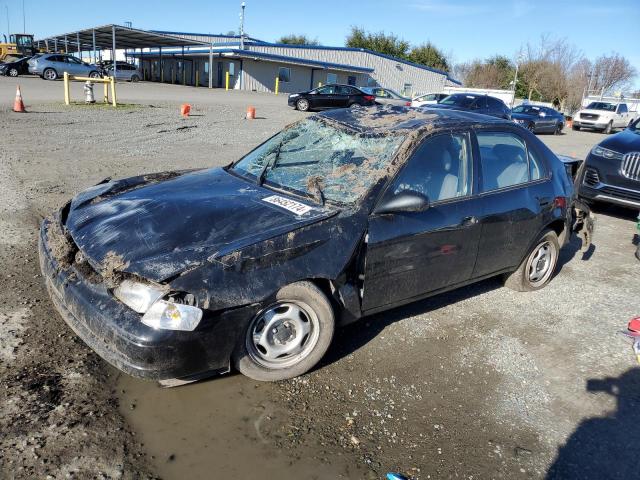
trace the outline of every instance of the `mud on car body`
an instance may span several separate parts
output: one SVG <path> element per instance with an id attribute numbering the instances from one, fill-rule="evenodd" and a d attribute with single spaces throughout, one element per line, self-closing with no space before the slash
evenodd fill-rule
<path id="1" fill-rule="evenodd" d="M 227 167 L 105 181 L 77 195 L 54 216 L 42 222 L 39 243 L 41 267 L 54 304 L 72 329 L 106 360 L 129 374 L 165 381 L 189 381 L 234 367 L 256 380 L 276 380 L 304 374 L 322 358 L 332 339 L 335 327 L 368 315 L 495 275 L 504 275 L 507 286 L 521 291 L 542 288 L 551 280 L 560 250 L 573 230 L 588 231 L 592 226 L 587 208 L 574 209 L 574 189 L 562 163 L 532 134 L 507 121 L 456 111 L 425 111 L 389 106 L 366 109 L 338 110 L 308 118 L 290 126 Z"/>

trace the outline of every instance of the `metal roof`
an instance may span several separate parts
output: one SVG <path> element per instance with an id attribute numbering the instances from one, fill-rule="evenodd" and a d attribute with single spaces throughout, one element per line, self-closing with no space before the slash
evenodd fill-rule
<path id="1" fill-rule="evenodd" d="M 38 39 L 37 42 L 48 44 L 48 48 L 52 48 L 57 41 L 58 48 L 66 44 L 74 50 L 78 48 L 78 39 L 82 50 L 93 49 L 93 36 L 95 32 L 95 46 L 100 49 L 112 49 L 114 28 L 116 37 L 116 48 L 123 49 L 192 46 L 202 46 L 203 42 L 157 32 L 143 30 L 112 24 L 105 25 Z"/>
<path id="2" fill-rule="evenodd" d="M 373 68 L 326 62 L 286 56 L 265 53 L 248 50 L 232 49 L 213 49 L 213 53 L 216 57 L 221 56 L 228 58 L 240 58 L 271 61 L 282 63 L 300 65 L 315 68 L 337 70 L 360 73 L 370 73 L 374 71 Z M 200 56 L 209 54 L 209 48 L 197 49 L 191 48 L 185 52 L 185 56 Z M 130 56 L 142 58 L 147 57 L 159 57 L 159 51 L 152 51 L 150 52 L 135 53 Z M 182 56 L 181 52 L 177 51 L 162 51 L 163 57 L 176 56 Z"/>

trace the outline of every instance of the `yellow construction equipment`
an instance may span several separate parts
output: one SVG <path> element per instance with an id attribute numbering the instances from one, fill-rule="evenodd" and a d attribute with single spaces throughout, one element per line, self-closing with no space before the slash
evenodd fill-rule
<path id="1" fill-rule="evenodd" d="M 5 42 L 0 42 L 0 61 L 10 60 L 13 57 L 34 56 L 37 52 L 33 40 L 34 39 L 33 35 L 27 34 L 11 34 L 8 43 L 5 35 Z"/>

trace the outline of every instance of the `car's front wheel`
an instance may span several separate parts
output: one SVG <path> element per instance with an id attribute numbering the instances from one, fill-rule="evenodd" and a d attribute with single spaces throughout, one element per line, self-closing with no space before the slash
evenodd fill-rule
<path id="1" fill-rule="evenodd" d="M 604 134 L 609 134 L 612 132 L 613 128 L 613 123 L 611 120 L 607 125 L 603 131 Z"/>
<path id="2" fill-rule="evenodd" d="M 542 235 L 533 248 L 522 262 L 516 271 L 505 276 L 505 286 L 513 290 L 520 291 L 532 291 L 540 289 L 547 285 L 550 281 L 555 271 L 560 250 L 558 238 L 557 234 L 551 230 L 546 230 Z"/>
<path id="3" fill-rule="evenodd" d="M 334 313 L 330 302 L 321 290 L 312 283 L 304 281 L 288 285 L 279 290 L 272 301 L 252 319 L 234 351 L 233 360 L 235 367 L 244 375 L 258 381 L 277 381 L 295 377 L 304 374 L 316 365 L 325 354 L 332 340 L 335 326 Z"/>
<path id="4" fill-rule="evenodd" d="M 16 68 L 12 68 L 8 71 L 8 75 L 11 77 L 17 77 L 19 74 L 18 70 Z"/>
<path id="5" fill-rule="evenodd" d="M 133 75 L 130 80 L 132 83 L 136 83 L 139 82 L 140 79 L 138 75 Z"/>
<path id="6" fill-rule="evenodd" d="M 303 98 L 296 101 L 296 108 L 300 111 L 308 111 L 310 106 L 309 103 L 310 102 L 306 99 Z"/>
<path id="7" fill-rule="evenodd" d="M 93 78 L 95 79 L 100 78 L 100 73 L 97 71 L 91 71 L 89 74 L 89 78 Z"/>

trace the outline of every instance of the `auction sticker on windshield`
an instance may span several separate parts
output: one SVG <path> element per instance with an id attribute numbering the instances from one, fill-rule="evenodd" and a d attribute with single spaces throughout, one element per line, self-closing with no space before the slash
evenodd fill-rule
<path id="1" fill-rule="evenodd" d="M 280 207 L 298 215 L 302 215 L 313 209 L 309 206 L 291 199 L 276 195 L 271 196 L 261 199 L 264 201 Z"/>

